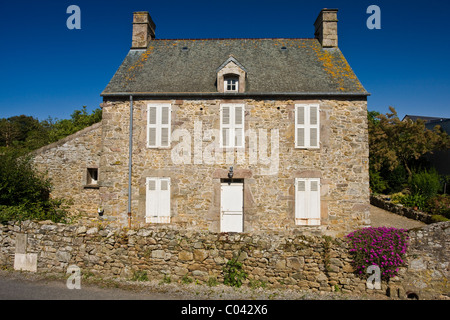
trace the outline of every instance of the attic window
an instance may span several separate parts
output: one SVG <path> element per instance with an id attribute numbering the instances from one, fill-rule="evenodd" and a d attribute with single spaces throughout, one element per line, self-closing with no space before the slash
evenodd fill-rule
<path id="1" fill-rule="evenodd" d="M 224 92 L 239 92 L 239 77 L 235 76 L 225 76 L 224 79 Z"/>
<path id="2" fill-rule="evenodd" d="M 231 56 L 216 70 L 217 74 L 217 79 L 216 83 L 218 92 L 225 93 L 241 93 L 245 92 L 246 79 L 247 71 L 242 64 L 241 64 L 233 57 Z"/>

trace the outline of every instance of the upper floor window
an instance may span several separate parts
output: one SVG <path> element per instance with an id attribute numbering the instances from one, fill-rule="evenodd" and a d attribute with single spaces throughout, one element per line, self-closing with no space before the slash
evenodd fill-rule
<path id="1" fill-rule="evenodd" d="M 239 92 L 239 78 L 235 76 L 228 76 L 224 77 L 224 92 Z"/>
<path id="2" fill-rule="evenodd" d="M 170 147 L 171 114 L 171 105 L 168 103 L 161 103 L 157 104 L 148 104 L 147 135 L 147 148 L 165 148 Z"/>
<path id="3" fill-rule="evenodd" d="M 217 73 L 217 86 L 218 92 L 226 93 L 228 92 L 233 93 L 231 92 L 240 93 L 245 92 L 246 75 L 247 73 L 246 69 L 233 57 L 230 56 L 216 71 Z"/>
<path id="4" fill-rule="evenodd" d="M 313 104 L 296 104 L 295 107 L 295 148 L 320 148 L 320 124 L 319 105 Z"/>
<path id="5" fill-rule="evenodd" d="M 244 147 L 245 138 L 244 133 L 244 120 L 245 116 L 244 111 L 244 104 L 221 104 L 220 115 L 221 122 L 220 133 L 220 143 L 221 147 L 241 148 Z"/>

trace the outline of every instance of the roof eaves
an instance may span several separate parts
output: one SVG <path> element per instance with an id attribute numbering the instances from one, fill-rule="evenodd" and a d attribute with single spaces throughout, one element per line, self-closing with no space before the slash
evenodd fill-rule
<path id="1" fill-rule="evenodd" d="M 235 98 L 266 97 L 310 97 L 314 96 L 337 97 L 344 97 L 348 96 L 355 97 L 366 97 L 371 95 L 367 92 L 259 92 L 255 93 L 251 92 L 237 93 L 204 92 L 104 92 L 100 95 L 103 97 L 127 97 L 131 96 L 138 97 L 176 97 L 211 98 Z"/>

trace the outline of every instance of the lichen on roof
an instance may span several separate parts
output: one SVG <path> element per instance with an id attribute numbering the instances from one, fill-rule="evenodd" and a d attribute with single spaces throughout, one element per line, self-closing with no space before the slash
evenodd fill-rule
<path id="1" fill-rule="evenodd" d="M 151 40 L 147 50 L 130 50 L 123 62 L 101 95 L 112 95 L 119 92 L 148 93 L 217 93 L 216 83 L 217 77 L 216 71 L 231 55 L 247 69 L 246 90 L 247 94 L 282 93 L 356 93 L 367 94 L 348 63 L 339 49 L 324 50 L 316 39 L 292 39 L 279 38 L 275 39 L 179 39 Z"/>

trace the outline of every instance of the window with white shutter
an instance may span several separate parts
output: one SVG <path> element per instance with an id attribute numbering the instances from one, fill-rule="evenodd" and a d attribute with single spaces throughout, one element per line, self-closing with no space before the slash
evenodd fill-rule
<path id="1" fill-rule="evenodd" d="M 309 105 L 305 104 L 296 104 L 295 107 L 295 148 L 320 148 L 320 126 L 319 105 L 313 104 Z"/>
<path id="2" fill-rule="evenodd" d="M 244 147 L 245 136 L 244 135 L 244 113 L 245 111 L 244 104 L 222 104 L 220 112 L 220 124 L 221 122 L 220 135 L 221 147 L 228 147 L 239 148 Z"/>
<path id="3" fill-rule="evenodd" d="M 302 225 L 315 226 L 320 225 L 320 178 L 299 178 L 295 180 L 295 193 L 296 191 L 295 200 L 295 221 L 296 225 Z"/>
<path id="4" fill-rule="evenodd" d="M 171 118 L 171 105 L 167 103 L 168 104 L 148 104 L 147 127 L 147 146 L 150 148 L 163 148 L 170 147 L 170 140 Z"/>
<path id="5" fill-rule="evenodd" d="M 146 179 L 146 223 L 170 223 L 170 178 L 159 178 L 154 177 Z"/>

